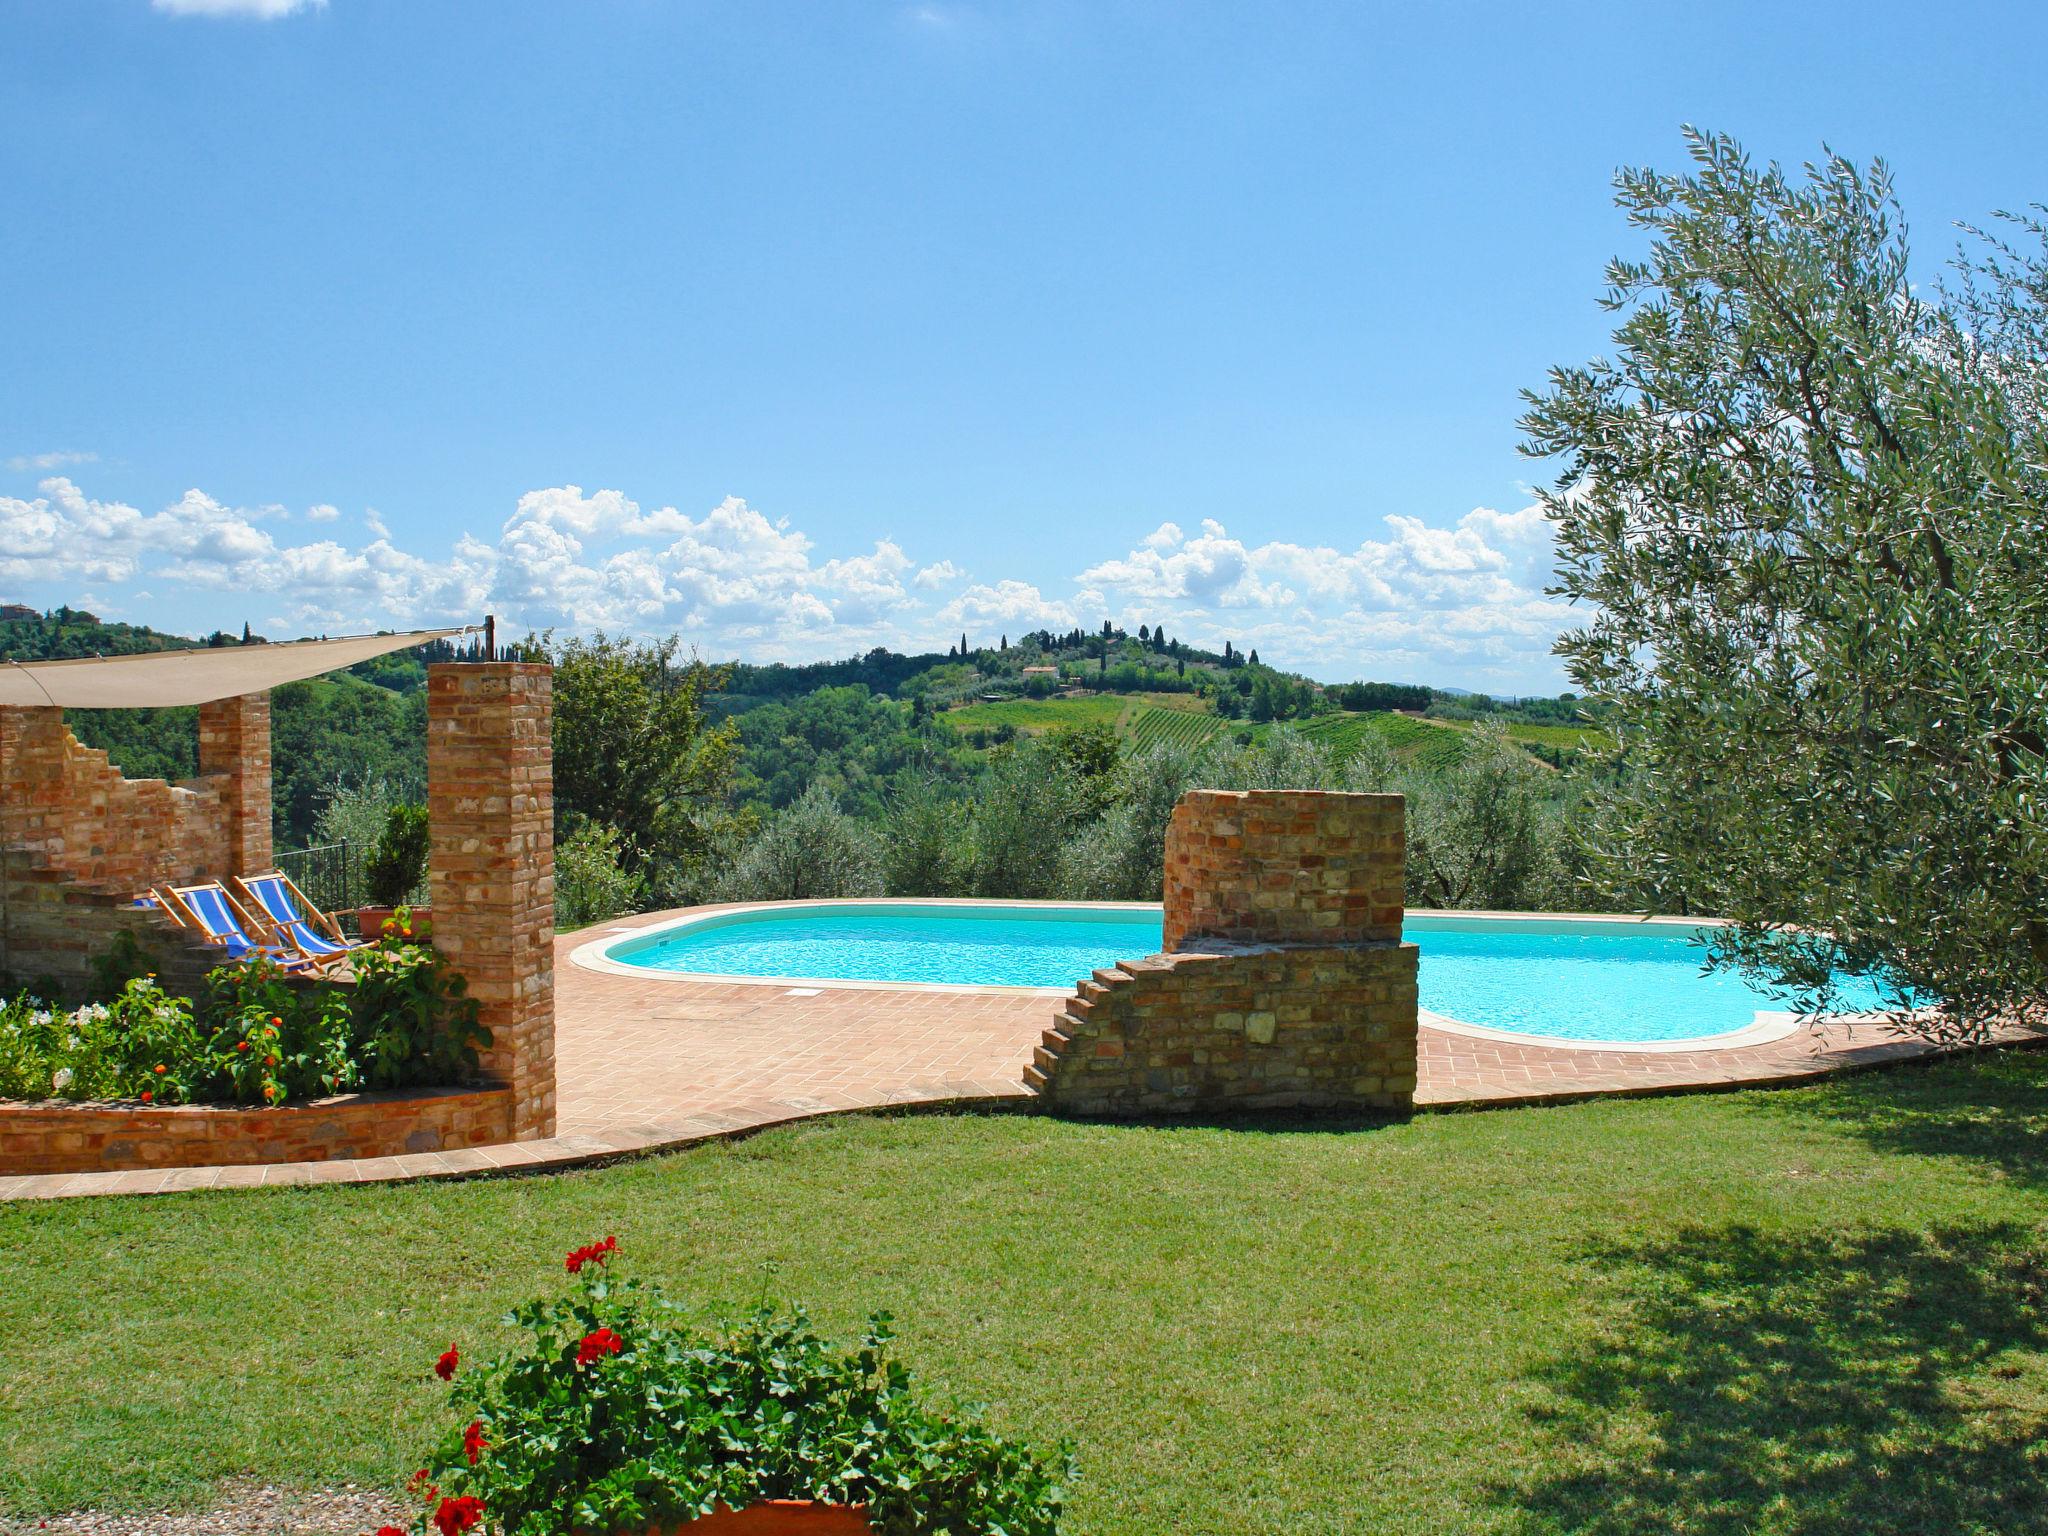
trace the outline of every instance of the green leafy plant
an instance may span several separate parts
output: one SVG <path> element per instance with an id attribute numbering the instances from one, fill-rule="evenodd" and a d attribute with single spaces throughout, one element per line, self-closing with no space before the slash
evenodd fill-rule
<path id="1" fill-rule="evenodd" d="M 209 1096 L 275 1106 L 293 1099 L 345 1092 L 359 1085 L 360 1072 L 351 1050 L 354 1035 L 353 1000 L 345 988 L 298 984 L 273 963 L 259 959 L 209 972 L 206 1048 Z"/>
<path id="2" fill-rule="evenodd" d="M 616 829 L 589 821 L 582 822 L 557 844 L 555 852 L 555 922 L 558 930 L 574 929 L 633 911 L 645 892 L 645 878 L 626 867 L 622 839 Z"/>
<path id="3" fill-rule="evenodd" d="M 394 915 L 389 932 L 374 945 L 355 952 L 352 963 L 356 978 L 350 1005 L 353 1055 L 366 1086 L 378 1088 L 457 1081 L 475 1074 L 479 1048 L 490 1044 L 490 1033 L 478 1023 L 478 1004 L 468 995 L 466 981 L 430 943 L 415 939 L 411 910 L 402 907 Z"/>
<path id="4" fill-rule="evenodd" d="M 111 1000 L 71 1010 L 52 1008 L 27 992 L 0 1006 L 0 1097 L 35 1100 L 49 1098 L 84 1100 L 132 1098 L 151 1103 L 183 1103 L 192 1099 L 208 1080 L 205 1049 L 190 1001 L 167 993 L 151 976 L 131 978 Z"/>
<path id="5" fill-rule="evenodd" d="M 372 905 L 395 907 L 411 902 L 427 880 L 430 838 L 428 811 L 424 806 L 408 804 L 392 807 L 376 847 L 364 864 L 365 888 Z"/>
<path id="6" fill-rule="evenodd" d="M 479 1049 L 491 1043 L 464 980 L 430 944 L 414 939 L 410 910 L 401 909 L 389 935 L 353 956 L 356 983 L 308 982 L 261 958 L 217 968 L 207 975 L 202 1007 L 165 991 L 151 975 L 132 978 L 109 1000 L 70 1010 L 52 1008 L 28 992 L 0 1005 L 0 1098 L 134 1099 L 149 1103 L 244 1103 L 270 1106 L 357 1089 L 455 1083 L 475 1075 Z"/>
<path id="7" fill-rule="evenodd" d="M 877 1532 L 1051 1536 L 1075 1465 L 1065 1449 L 1048 1461 L 996 1435 L 972 1408 L 936 1405 L 915 1390 L 906 1367 L 890 1356 L 890 1319 L 875 1315 L 856 1350 L 838 1352 L 816 1333 L 802 1309 L 762 1305 L 738 1323 L 702 1326 L 652 1288 L 615 1278 L 616 1238 L 571 1251 L 565 1265 L 579 1283 L 569 1294 L 525 1303 L 506 1320 L 527 1333 L 525 1346 L 465 1375 L 453 1345 L 435 1367 L 454 1386 L 460 1419 L 412 1483 L 423 1506 L 415 1527 L 453 1536 L 481 1525 L 509 1536 L 613 1536 L 775 1498 L 864 1506 Z"/>

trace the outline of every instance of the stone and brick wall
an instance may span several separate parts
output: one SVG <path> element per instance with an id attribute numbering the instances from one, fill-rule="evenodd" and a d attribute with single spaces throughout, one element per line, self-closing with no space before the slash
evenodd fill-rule
<path id="1" fill-rule="evenodd" d="M 514 1139 L 550 1137 L 556 1121 L 553 946 L 554 912 L 552 733 L 552 669 L 539 663 L 441 663 L 428 668 L 429 880 L 435 943 L 465 976 L 494 1042 L 483 1055 L 483 1069 L 512 1090 Z"/>
<path id="2" fill-rule="evenodd" d="M 511 1140 L 512 1094 L 504 1087 L 426 1089 L 343 1096 L 274 1108 L 193 1106 L 145 1107 L 124 1104 L 0 1103 L 0 1176 L 203 1166 L 225 1166 L 389 1156 L 490 1145 Z"/>
<path id="3" fill-rule="evenodd" d="M 1165 952 L 1125 962 L 1082 983 L 1037 1051 L 1026 1077 L 1055 1108 L 1086 1115 L 1224 1114 L 1289 1108 L 1407 1110 L 1416 1084 L 1417 948 L 1401 940 L 1405 841 L 1402 797 L 1314 792 L 1197 790 L 1184 795 L 1171 818 L 1166 847 Z"/>
<path id="4" fill-rule="evenodd" d="M 181 939 L 165 922 L 132 906 L 134 895 L 151 886 L 255 872 L 271 864 L 269 706 L 264 694 L 204 705 L 200 712 L 200 777 L 185 785 L 124 778 L 103 752 L 79 744 L 56 708 L 0 707 L 0 970 L 24 982 L 48 979 L 66 996 L 84 987 L 92 963 L 122 928 L 134 929 L 174 977 L 203 974 L 202 958 L 219 954 Z"/>

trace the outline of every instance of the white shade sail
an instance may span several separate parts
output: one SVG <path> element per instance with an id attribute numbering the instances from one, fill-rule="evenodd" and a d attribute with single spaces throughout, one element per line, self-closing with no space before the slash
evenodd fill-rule
<path id="1" fill-rule="evenodd" d="M 57 706 L 67 708 L 143 708 L 191 705 L 265 691 L 287 682 L 310 678 L 398 650 L 475 631 L 475 626 L 377 635 L 176 650 L 102 658 L 0 663 L 0 706 Z"/>

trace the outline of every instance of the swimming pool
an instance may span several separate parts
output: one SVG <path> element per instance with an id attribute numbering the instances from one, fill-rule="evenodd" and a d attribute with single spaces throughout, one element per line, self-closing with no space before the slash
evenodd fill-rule
<path id="1" fill-rule="evenodd" d="M 600 961 L 631 970 L 786 982 L 829 981 L 888 985 L 1033 987 L 1066 991 L 1090 971 L 1161 949 L 1161 914 L 1157 905 L 1048 905 L 954 902 L 823 902 L 724 911 L 689 918 L 590 947 Z M 1650 1043 L 1692 1040 L 1744 1030 L 1786 1005 L 1726 972 L 1704 976 L 1693 924 L 1589 919 L 1495 917 L 1410 912 L 1405 933 L 1420 946 L 1420 1006 L 1443 1019 L 1490 1030 L 1560 1039 Z M 1874 986 L 1847 989 L 1850 1007 L 1874 1009 L 1882 1005 Z"/>

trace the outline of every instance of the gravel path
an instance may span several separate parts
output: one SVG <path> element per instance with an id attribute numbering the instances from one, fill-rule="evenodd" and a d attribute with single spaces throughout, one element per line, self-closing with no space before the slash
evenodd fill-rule
<path id="1" fill-rule="evenodd" d="M 209 1510 L 125 1515 L 84 1509 L 42 1520 L 23 1521 L 0 1516 L 0 1536 L 181 1536 L 365 1536 L 387 1522 L 409 1528 L 411 1510 L 401 1507 L 387 1492 L 350 1486 L 313 1491 L 245 1483 L 228 1485 L 221 1491 L 224 1502 Z"/>

